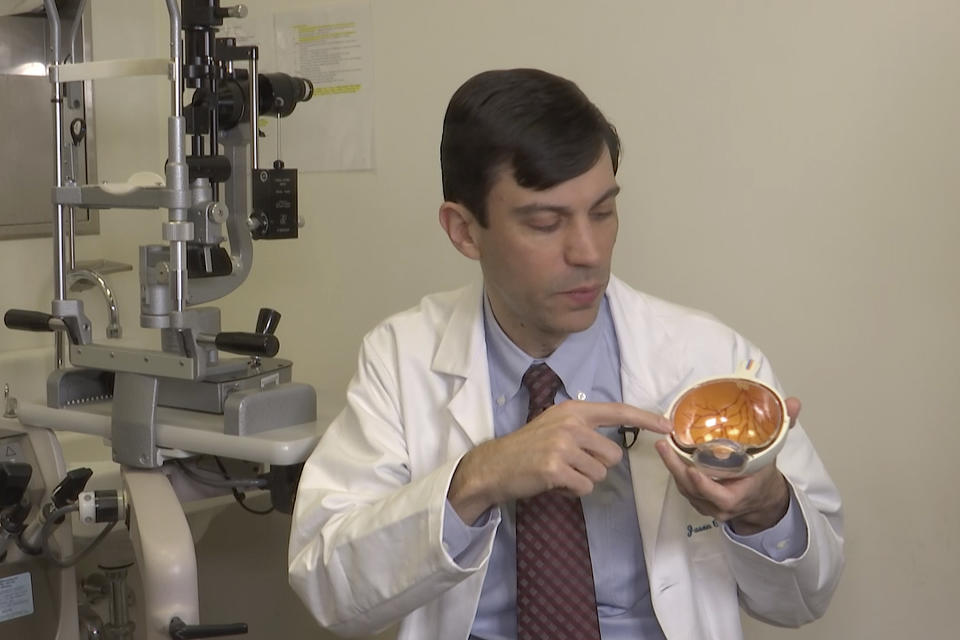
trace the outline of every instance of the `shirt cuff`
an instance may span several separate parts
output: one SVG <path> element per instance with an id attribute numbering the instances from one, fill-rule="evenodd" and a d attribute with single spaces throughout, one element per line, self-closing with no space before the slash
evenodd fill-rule
<path id="1" fill-rule="evenodd" d="M 465 524 L 447 499 L 445 502 L 442 527 L 442 540 L 444 548 L 447 553 L 455 563 L 462 567 L 475 566 L 486 549 L 485 540 L 495 532 L 498 522 L 498 518 L 494 517 L 495 508 L 491 508 L 484 512 L 472 526 Z"/>
<path id="2" fill-rule="evenodd" d="M 790 502 L 787 512 L 778 523 L 766 530 L 750 535 L 737 535 L 728 524 L 724 523 L 724 529 L 727 535 L 734 541 L 750 548 L 764 555 L 777 562 L 799 558 L 807 547 L 807 528 L 799 505 L 791 486 L 790 491 Z"/>

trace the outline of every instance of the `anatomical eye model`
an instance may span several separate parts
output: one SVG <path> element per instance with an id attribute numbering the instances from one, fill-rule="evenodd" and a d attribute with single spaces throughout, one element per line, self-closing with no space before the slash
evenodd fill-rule
<path id="1" fill-rule="evenodd" d="M 708 379 L 690 386 L 676 398 L 667 414 L 673 425 L 670 441 L 675 451 L 688 462 L 696 465 L 713 477 L 730 477 L 746 475 L 773 461 L 783 442 L 789 427 L 789 419 L 784 401 L 776 390 L 755 378 L 756 364 L 753 360 L 741 364 L 733 376 Z"/>

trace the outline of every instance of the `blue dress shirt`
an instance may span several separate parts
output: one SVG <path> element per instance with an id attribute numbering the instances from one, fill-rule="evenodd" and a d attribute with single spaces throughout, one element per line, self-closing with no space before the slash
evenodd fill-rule
<path id="1" fill-rule="evenodd" d="M 606 640 L 664 638 L 653 610 L 642 547 L 628 459 L 626 455 L 582 501 L 595 579 L 601 635 Z M 535 360 L 516 346 L 501 329 L 484 299 L 485 334 L 491 384 L 495 437 L 505 436 L 525 424 L 529 393 L 521 385 L 522 374 L 535 362 L 544 361 L 558 374 L 563 384 L 556 397 L 557 403 L 570 399 L 604 402 L 622 402 L 620 379 L 620 355 L 609 305 L 605 297 L 596 321 L 588 330 L 570 335 L 546 360 Z M 501 507 L 502 517 L 492 550 L 472 632 L 473 637 L 489 640 L 512 640 L 516 638 L 515 510 L 512 502 Z M 769 530 L 750 536 L 737 536 L 727 527 L 728 536 L 778 561 L 799 555 L 806 546 L 805 526 L 792 494 L 790 508 L 781 522 Z M 443 526 L 443 544 L 454 561 L 464 561 L 475 556 L 492 527 L 491 510 L 469 525 L 463 522 L 447 502 Z M 622 440 L 615 426 L 600 427 L 600 432 L 620 444 Z"/>

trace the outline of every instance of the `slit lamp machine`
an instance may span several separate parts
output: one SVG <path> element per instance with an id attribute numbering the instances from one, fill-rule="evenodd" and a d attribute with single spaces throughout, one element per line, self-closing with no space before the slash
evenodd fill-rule
<path id="1" fill-rule="evenodd" d="M 0 434 L 0 526 L 0 637 L 67 640 L 96 637 L 161 639 L 230 636 L 246 633 L 245 623 L 200 620 L 195 545 L 181 504 L 197 497 L 256 489 L 268 492 L 275 510 L 290 513 L 300 468 L 318 439 L 316 393 L 311 386 L 292 381 L 292 362 L 277 358 L 279 312 L 262 308 L 252 331 L 223 330 L 220 309 L 208 304 L 239 288 L 251 271 L 254 240 L 298 237 L 297 172 L 278 160 L 266 168 L 259 163 L 260 117 L 286 118 L 314 95 L 310 80 L 279 73 L 259 73 L 259 48 L 216 36 L 225 19 L 245 17 L 245 6 L 220 7 L 219 0 L 168 0 L 170 59 L 79 62 L 64 56 L 57 2 L 44 0 L 50 47 L 49 74 L 56 164 L 53 203 L 53 295 L 50 311 L 7 309 L 3 320 L 9 329 L 54 332 L 56 362 L 46 384 L 46 405 L 28 404 L 6 396 Z M 167 156 L 163 176 L 140 172 L 124 183 L 83 184 L 66 170 L 64 138 L 83 139 L 87 124 L 80 118 L 66 122 L 63 95 L 76 83 L 129 75 L 165 75 L 170 87 L 170 114 L 166 120 Z M 77 275 L 72 211 L 83 208 L 101 210 L 167 210 L 160 242 L 139 248 L 140 324 L 160 332 L 158 350 L 97 343 L 81 301 L 67 297 L 70 284 L 81 276 L 96 284 L 97 274 Z M 144 628 L 136 628 L 128 612 L 122 571 L 107 571 L 98 589 L 111 598 L 110 615 L 106 621 L 81 611 L 74 565 L 113 528 L 127 528 L 142 582 Z M 121 471 L 121 488 L 86 492 L 91 469 L 66 469 L 52 430 L 76 431 L 105 438 Z M 70 523 L 75 511 L 83 523 L 102 523 L 103 531 L 84 549 L 75 549 Z M 114 313 L 109 335 L 120 335 Z M 199 465 L 201 459 L 216 461 L 216 467 Z M 113 294 L 102 285 L 108 303 Z"/>

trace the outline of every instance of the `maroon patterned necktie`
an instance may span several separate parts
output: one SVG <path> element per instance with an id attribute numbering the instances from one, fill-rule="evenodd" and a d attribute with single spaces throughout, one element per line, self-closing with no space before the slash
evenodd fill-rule
<path id="1" fill-rule="evenodd" d="M 600 640 L 600 633 L 593 575 L 585 523 L 580 499 L 549 491 L 530 498 L 517 500 L 516 509 L 517 551 L 517 612 L 518 640 Z M 521 382 L 530 392 L 528 422 L 554 404 L 554 397 L 561 384 L 559 377 L 544 362 L 530 366 Z"/>

